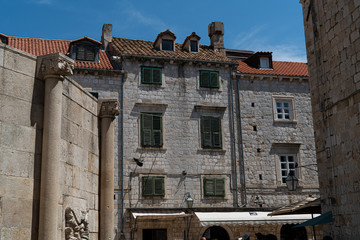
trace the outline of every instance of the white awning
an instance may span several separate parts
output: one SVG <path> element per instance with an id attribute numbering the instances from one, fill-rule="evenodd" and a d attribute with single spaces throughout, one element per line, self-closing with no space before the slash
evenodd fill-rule
<path id="1" fill-rule="evenodd" d="M 136 219 L 157 219 L 170 218 L 174 218 L 181 217 L 192 216 L 182 211 L 170 211 L 168 212 L 132 212 L 132 216 Z"/>
<path id="2" fill-rule="evenodd" d="M 200 221 L 201 226 L 224 225 L 254 225 L 277 224 L 294 224 L 301 223 L 306 220 L 308 220 L 312 218 L 311 214 L 296 214 L 288 215 L 272 216 L 268 216 L 269 212 L 195 212 L 195 216 L 196 215 Z M 314 217 L 318 216 L 320 214 L 314 214 Z"/>

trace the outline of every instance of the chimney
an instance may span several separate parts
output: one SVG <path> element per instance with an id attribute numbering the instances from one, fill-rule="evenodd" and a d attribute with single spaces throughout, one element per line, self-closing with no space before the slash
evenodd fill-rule
<path id="1" fill-rule="evenodd" d="M 210 38 L 211 43 L 211 47 L 216 51 L 221 53 L 225 55 L 224 40 L 223 41 L 224 30 L 224 26 L 223 22 L 213 22 L 209 24 L 208 29 L 208 34 Z"/>
<path id="2" fill-rule="evenodd" d="M 102 30 L 101 42 L 103 46 L 105 51 L 109 50 L 108 47 L 109 43 L 111 43 L 112 39 L 112 24 L 104 24 Z"/>

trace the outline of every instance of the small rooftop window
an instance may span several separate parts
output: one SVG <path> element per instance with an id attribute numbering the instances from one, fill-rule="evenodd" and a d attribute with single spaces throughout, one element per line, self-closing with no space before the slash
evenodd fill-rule
<path id="1" fill-rule="evenodd" d="M 198 52 L 198 41 L 190 41 L 190 46 L 191 52 Z"/>
<path id="2" fill-rule="evenodd" d="M 95 52 L 96 48 L 94 46 L 90 45 L 81 44 L 77 44 L 76 49 L 76 60 L 83 61 L 95 61 Z"/>
<path id="3" fill-rule="evenodd" d="M 173 41 L 171 40 L 167 40 L 163 39 L 162 42 L 162 50 L 171 51 L 173 51 Z"/>
<path id="4" fill-rule="evenodd" d="M 266 69 L 270 68 L 270 64 L 269 57 L 260 57 L 260 68 L 266 68 Z"/>
<path id="5" fill-rule="evenodd" d="M 72 41 L 71 44 L 71 56 L 74 60 L 79 61 L 99 62 L 99 52 L 101 45 L 101 43 L 87 37 L 85 37 L 80 39 Z"/>

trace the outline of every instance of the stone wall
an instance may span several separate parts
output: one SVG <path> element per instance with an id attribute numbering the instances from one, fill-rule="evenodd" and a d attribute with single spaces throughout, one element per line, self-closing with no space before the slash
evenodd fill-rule
<path id="1" fill-rule="evenodd" d="M 44 81 L 36 78 L 36 57 L 0 43 L 0 160 L 0 239 L 8 240 L 37 239 L 39 223 L 39 201 L 42 143 L 43 118 L 44 106 Z M 97 105 L 96 99 L 86 92 L 77 84 L 70 79 L 65 79 L 63 83 L 61 141 L 58 146 L 62 150 L 60 169 L 60 180 L 61 190 L 59 194 L 58 217 L 58 239 L 65 239 L 65 211 L 68 207 L 74 210 L 75 214 L 79 221 L 83 210 L 88 214 L 89 229 L 91 239 L 97 238 L 98 226 L 98 199 L 99 159 Z"/>
<path id="2" fill-rule="evenodd" d="M 360 237 L 360 206 L 358 202 L 360 195 L 360 179 L 359 168 L 360 150 L 359 146 L 360 126 L 359 110 L 360 106 L 360 34 L 359 30 L 360 22 L 360 2 L 356 0 L 323 1 L 302 0 L 307 51 L 308 58 L 316 143 L 319 172 L 320 191 L 323 205 L 321 209 L 324 213 L 331 210 L 335 221 L 331 224 L 324 225 L 325 234 L 329 234 L 336 239 L 351 239 Z"/>
<path id="3" fill-rule="evenodd" d="M 315 145 L 313 132 L 312 113 L 308 81 L 298 79 L 294 81 L 262 78 L 256 78 L 248 76 L 243 76 L 238 79 L 239 83 L 242 135 L 244 146 L 245 172 L 248 206 L 257 207 L 261 206 L 267 208 L 276 208 L 287 205 L 291 203 L 303 200 L 306 196 L 311 195 L 315 197 L 318 195 L 318 182 L 316 170 L 316 166 L 312 166 L 316 161 Z M 297 168 L 299 183 L 297 191 L 291 192 L 287 189 L 286 184 L 281 182 L 279 158 L 277 149 L 282 149 L 285 153 L 288 148 L 295 148 L 296 160 L 299 166 L 305 165 L 312 165 L 306 168 Z M 274 100 L 278 98 L 283 98 L 288 99 L 293 102 L 295 117 L 294 121 L 289 121 L 277 122 L 274 117 L 275 108 Z"/>

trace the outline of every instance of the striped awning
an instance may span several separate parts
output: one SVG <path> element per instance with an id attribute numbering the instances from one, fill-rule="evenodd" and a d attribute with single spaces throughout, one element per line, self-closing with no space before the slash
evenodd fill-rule
<path id="1" fill-rule="evenodd" d="M 195 216 L 196 215 L 200 222 L 201 226 L 226 225 L 266 225 L 271 224 L 275 225 L 282 224 L 296 224 L 301 223 L 312 218 L 311 214 L 296 214 L 288 215 L 272 216 L 268 216 L 269 212 L 195 212 Z M 316 214 L 317 217 L 320 214 Z"/>

